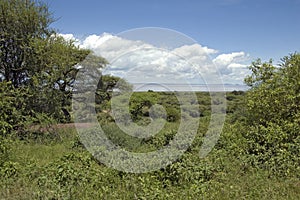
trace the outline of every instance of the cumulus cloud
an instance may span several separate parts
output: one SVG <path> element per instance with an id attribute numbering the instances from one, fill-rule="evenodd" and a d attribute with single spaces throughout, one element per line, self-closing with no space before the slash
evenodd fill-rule
<path id="1" fill-rule="evenodd" d="M 73 34 L 57 34 L 60 36 L 64 38 L 65 40 L 70 41 L 74 41 L 76 46 L 77 44 L 79 47 L 80 44 L 80 40 L 76 38 Z"/>
<path id="2" fill-rule="evenodd" d="M 81 47 L 83 48 L 92 49 L 92 50 L 100 48 L 101 46 L 102 45 L 108 40 L 114 37 L 114 36 L 111 35 L 106 33 L 101 34 L 103 35 L 99 35 L 99 36 L 94 34 L 89 36 L 82 42 Z"/>
<path id="3" fill-rule="evenodd" d="M 58 35 L 62 37 L 66 40 L 76 40 L 76 39 L 73 34 L 60 34 Z"/>
<path id="4" fill-rule="evenodd" d="M 244 76 L 245 77 L 248 73 L 247 64 L 245 64 L 249 59 L 249 55 L 248 55 L 244 52 L 233 52 L 231 53 L 218 55 L 217 57 L 213 59 L 214 64 L 217 66 L 223 77 L 224 82 L 235 83 L 233 84 L 239 83 L 243 83 Z"/>
<path id="5" fill-rule="evenodd" d="M 103 34 L 99 36 L 95 35 L 88 36 L 85 40 L 83 40 L 80 46 L 83 48 L 91 49 L 96 54 L 101 56 L 105 58 L 110 62 L 112 62 L 117 59 L 124 54 L 128 53 L 137 49 L 143 48 L 152 47 L 151 45 L 144 43 L 141 41 L 134 41 L 121 38 L 107 33 L 103 33 Z"/>
<path id="6" fill-rule="evenodd" d="M 193 59 L 197 59 L 201 58 L 199 57 L 200 55 L 204 58 L 200 60 L 206 59 L 206 58 L 208 55 L 217 53 L 218 51 L 214 49 L 210 49 L 210 48 L 204 46 L 204 47 L 199 44 L 195 44 L 191 45 L 185 45 L 180 47 L 173 50 L 173 53 L 180 55 L 184 57 L 187 57 Z"/>
<path id="7" fill-rule="evenodd" d="M 233 62 L 237 62 L 245 60 L 246 54 L 243 52 L 232 52 L 234 53 L 224 54 L 218 55 L 214 60 L 213 58 L 213 62 L 217 65 L 224 66 L 226 66 L 232 63 Z"/>
<path id="8" fill-rule="evenodd" d="M 190 44 L 171 49 L 167 48 L 163 49 L 151 44 L 138 40 L 130 40 L 106 33 L 100 35 L 91 35 L 80 41 L 79 42 L 80 47 L 92 50 L 96 54 L 106 58 L 110 64 L 106 71 L 108 73 L 119 76 L 124 77 L 131 82 L 151 82 L 180 83 L 186 81 L 193 83 L 215 83 L 217 73 L 219 72 L 222 78 L 225 83 L 242 84 L 243 78 L 247 75 L 248 71 L 246 68 L 249 56 L 244 52 L 233 52 L 225 54 L 218 54 L 218 50 L 197 44 Z M 72 34 L 61 35 L 66 39 L 77 40 Z"/>

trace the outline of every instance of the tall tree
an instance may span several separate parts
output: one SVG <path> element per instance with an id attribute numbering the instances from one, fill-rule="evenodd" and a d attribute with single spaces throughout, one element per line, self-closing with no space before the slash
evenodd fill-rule
<path id="1" fill-rule="evenodd" d="M 41 115 L 53 118 L 61 122 L 70 120 L 70 109 L 72 89 L 78 70 L 75 66 L 84 60 L 92 52 L 80 48 L 76 46 L 74 41 L 66 41 L 53 30 L 49 27 L 53 20 L 52 16 L 46 4 L 42 2 L 34 0 L 0 0 L 0 78 L 1 86 L 6 88 L 1 88 L 11 97 L 2 98 L 0 104 L 10 106 L 15 104 L 21 115 L 26 116 L 21 119 L 26 120 Z M 12 109 L 1 110 L 4 117 L 1 121 L 8 121 L 12 124 L 20 124 L 14 119 L 19 119 L 10 115 Z M 99 59 L 98 67 L 104 67 L 107 62 L 103 58 Z M 18 129 L 19 125 L 15 125 L 13 129 Z M 10 101 L 8 103 L 3 101 Z"/>
<path id="2" fill-rule="evenodd" d="M 11 81 L 15 87 L 18 87 L 24 83 L 28 78 L 30 71 L 32 71 L 32 64 L 35 58 L 30 44 L 37 38 L 45 38 L 50 36 L 54 32 L 48 27 L 53 20 L 47 6 L 43 3 L 30 0 L 1 0 L 0 3 L 0 70 L 1 78 L 7 81 Z"/>
<path id="3" fill-rule="evenodd" d="M 80 48 L 74 44 L 74 41 L 67 41 L 62 37 L 56 34 L 44 39 L 37 39 L 31 44 L 35 57 L 35 63 L 33 63 L 31 67 L 37 66 L 36 68 L 30 71 L 30 75 L 26 83 L 34 94 L 29 105 L 30 108 L 37 112 L 45 112 L 54 115 L 53 117 L 61 121 L 70 120 L 70 116 L 69 112 L 70 108 L 72 94 L 72 90 L 76 77 L 76 75 L 79 69 L 75 66 L 81 61 L 85 60 L 86 56 L 92 52 Z"/>

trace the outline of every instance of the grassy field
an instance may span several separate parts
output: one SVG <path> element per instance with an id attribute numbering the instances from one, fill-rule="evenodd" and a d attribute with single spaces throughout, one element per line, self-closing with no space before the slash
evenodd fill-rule
<path id="1" fill-rule="evenodd" d="M 199 119 L 200 125 L 195 139 L 190 148 L 175 162 L 163 169 L 151 172 L 139 174 L 121 172 L 106 166 L 94 158 L 84 147 L 81 143 L 74 127 L 62 126 L 49 132 L 33 133 L 22 139 L 13 138 L 3 139 L 7 148 L 2 148 L 2 155 L 6 160 L 0 169 L 0 199 L 300 199 L 300 180 L 298 174 L 290 173 L 282 174 L 268 167 L 255 164 L 256 158 L 245 152 L 243 147 L 248 143 L 240 136 L 243 132 L 243 125 L 234 121 L 242 112 L 240 105 L 243 100 L 243 95 L 230 93 L 227 97 L 227 115 L 222 134 L 214 149 L 204 158 L 199 158 L 199 150 L 209 123 L 210 113 L 208 108 L 210 99 L 207 94 L 198 94 L 198 99 L 201 103 L 199 108 L 202 114 Z M 176 133 L 180 121 L 170 118 L 162 130 L 155 136 L 145 140 L 127 136 L 108 118 L 103 121 L 103 113 L 99 113 L 100 121 L 107 136 L 115 143 L 131 151 L 138 152 L 147 152 L 159 149 L 168 143 Z M 172 95 L 168 94 L 140 93 L 132 99 L 132 106 L 138 106 L 138 102 L 149 101 L 153 103 L 157 101 L 162 104 L 175 106 L 175 110 L 169 110 L 168 115 L 176 115 L 176 103 L 171 103 Z M 146 108 L 141 108 L 135 117 L 137 123 L 147 124 L 147 113 L 149 108 L 147 103 Z"/>

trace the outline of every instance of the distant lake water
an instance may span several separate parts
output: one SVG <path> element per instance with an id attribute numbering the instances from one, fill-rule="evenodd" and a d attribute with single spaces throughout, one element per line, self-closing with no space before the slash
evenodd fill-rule
<path id="1" fill-rule="evenodd" d="M 216 92 L 225 91 L 245 91 L 249 89 L 249 87 L 245 85 L 231 84 L 226 84 L 222 85 L 218 84 L 211 85 L 199 84 L 172 84 L 164 83 L 166 84 L 158 83 L 132 83 L 133 85 L 134 91 L 146 91 L 150 90 L 157 91 L 212 91 Z"/>

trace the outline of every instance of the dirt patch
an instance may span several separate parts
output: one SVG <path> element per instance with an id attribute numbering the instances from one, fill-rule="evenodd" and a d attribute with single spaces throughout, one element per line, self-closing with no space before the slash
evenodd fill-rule
<path id="1" fill-rule="evenodd" d="M 75 127 L 75 123 L 67 123 L 65 124 L 58 124 L 48 125 L 47 127 L 39 125 L 35 125 L 30 127 L 30 130 L 33 131 L 44 132 L 51 131 L 59 129 L 69 128 L 89 128 L 97 124 L 93 123 L 76 123 L 76 127 Z"/>

